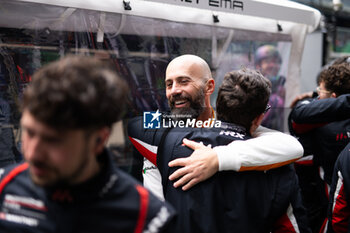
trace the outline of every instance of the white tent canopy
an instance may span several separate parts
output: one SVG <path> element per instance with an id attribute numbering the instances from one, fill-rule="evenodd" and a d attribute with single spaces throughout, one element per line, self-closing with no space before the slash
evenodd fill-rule
<path id="1" fill-rule="evenodd" d="M 60 31 L 79 31 L 79 25 L 85 23 L 80 20 L 82 14 L 87 15 L 92 23 L 89 26 L 89 30 L 98 34 L 97 41 L 103 41 L 104 33 L 116 34 L 136 34 L 156 36 L 166 32 L 168 36 L 207 38 L 212 39 L 212 59 L 214 67 L 219 66 L 223 54 L 232 40 L 249 40 L 253 38 L 257 40 L 274 41 L 279 40 L 291 42 L 287 75 L 286 89 L 288 90 L 286 96 L 286 106 L 293 97 L 299 93 L 300 66 L 306 35 L 318 27 L 321 16 L 320 12 L 310 7 L 287 0 L 248 0 L 242 1 L 224 0 L 100 0 L 15 0 L 11 1 L 2 1 L 0 11 L 0 27 L 16 28 L 45 29 Z M 219 49 L 217 39 L 227 40 Z M 171 26 L 163 22 L 177 22 Z M 128 3 L 131 9 L 125 8 Z"/>
<path id="2" fill-rule="evenodd" d="M 194 23 L 249 30 L 271 32 L 277 32 L 276 22 L 283 26 L 283 33 L 290 34 L 292 29 L 296 24 L 307 25 L 308 32 L 312 32 L 318 25 L 321 17 L 320 12 L 308 6 L 285 0 L 250 0 L 246 1 L 220 0 L 125 0 L 133 8 L 130 10 L 125 10 L 124 5 L 124 1 L 106 0 L 97 1 L 93 0 L 21 0 L 19 1 L 52 5 L 66 7 L 76 9 L 84 9 L 103 12 L 116 13 L 163 19 L 180 22 Z M 218 15 L 220 22 L 214 24 L 212 14 Z"/>
<path id="3" fill-rule="evenodd" d="M 202 38 L 213 38 L 212 59 L 217 65 L 221 60 L 215 40 L 219 38 L 227 38 L 226 46 L 233 37 L 243 39 L 253 37 L 259 39 L 283 38 L 291 41 L 291 49 L 288 68 L 288 76 L 291 81 L 287 81 L 286 86 L 288 90 L 299 90 L 299 82 L 293 81 L 300 78 L 300 64 L 306 35 L 318 27 L 321 16 L 319 11 L 310 7 L 287 0 L 247 0 L 243 1 L 223 0 L 116 0 L 25 0 L 16 0 L 20 2 L 35 3 L 32 8 L 27 7 L 12 9 L 19 12 L 18 17 L 11 22 L 19 27 L 35 27 L 70 30 L 74 21 L 75 11 L 81 9 L 89 10 L 89 14 L 94 15 L 99 23 L 93 24 L 91 30 L 99 32 L 100 41 L 104 33 L 115 33 L 132 34 L 136 32 L 146 35 L 156 35 L 161 31 L 166 30 L 169 35 L 186 37 L 189 31 L 196 31 L 195 36 Z M 164 28 L 164 24 L 147 26 L 147 18 L 158 19 L 183 23 L 181 27 Z M 7 17 L 5 12 L 0 15 L 0 26 L 8 26 L 9 21 L 1 20 Z M 209 32 L 201 29 L 200 25 L 207 25 L 212 26 L 213 30 Z M 46 14 L 48 16 L 46 21 L 37 21 L 35 17 Z M 287 100 L 292 99 L 298 92 L 287 92 Z M 143 17 L 139 19 L 134 17 L 128 21 L 126 19 L 127 15 Z M 57 6 L 50 10 L 46 5 Z M 130 6 L 131 10 L 124 7 L 126 3 Z M 219 20 L 214 22 L 213 15 Z M 231 30 L 221 30 L 223 28 Z"/>

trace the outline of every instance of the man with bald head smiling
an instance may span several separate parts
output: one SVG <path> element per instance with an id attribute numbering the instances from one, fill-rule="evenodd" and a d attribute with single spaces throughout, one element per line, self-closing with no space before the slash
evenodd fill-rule
<path id="1" fill-rule="evenodd" d="M 168 179 L 176 180 L 173 187 L 178 187 L 183 186 L 182 189 L 187 190 L 196 184 L 209 178 L 218 171 L 231 170 L 237 171 L 254 170 L 266 170 L 284 165 L 292 162 L 301 157 L 303 153 L 303 149 L 300 143 L 292 136 L 276 131 L 270 130 L 260 126 L 252 136 L 255 138 L 244 141 L 235 141 L 226 146 L 218 146 L 212 149 L 210 147 L 188 140 L 183 141 L 185 145 L 195 150 L 191 157 L 176 159 L 168 164 L 172 167 L 182 167 L 174 172 Z M 210 103 L 210 97 L 215 88 L 215 82 L 212 77 L 210 69 L 207 63 L 200 57 L 193 55 L 183 55 L 174 59 L 167 65 L 165 82 L 166 88 L 166 94 L 172 114 L 177 115 L 190 115 L 198 120 L 204 121 L 216 119 L 215 112 Z M 145 156 L 143 168 L 143 172 L 144 186 L 151 190 L 160 198 L 164 199 L 160 173 L 156 166 Z M 129 134 L 131 138 L 134 136 Z"/>
<path id="2" fill-rule="evenodd" d="M 215 87 L 215 83 L 212 77 L 211 72 L 206 62 L 199 57 L 192 55 L 183 55 L 171 61 L 167 67 L 165 83 L 166 87 L 166 94 L 171 111 L 174 114 L 190 115 L 198 120 L 204 121 L 210 118 L 214 118 L 214 112 L 210 104 L 210 96 L 213 92 Z"/>

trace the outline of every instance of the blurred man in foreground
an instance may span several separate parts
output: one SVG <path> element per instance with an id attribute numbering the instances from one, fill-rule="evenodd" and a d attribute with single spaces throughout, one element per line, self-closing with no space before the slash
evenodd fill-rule
<path id="1" fill-rule="evenodd" d="M 22 150 L 26 162 L 14 167 L 9 167 L 1 171 L 0 192 L 0 232 L 60 232 L 65 233 L 72 232 L 101 232 L 105 233 L 120 232 L 142 232 L 150 229 L 154 232 L 161 232 L 173 216 L 173 210 L 165 203 L 161 202 L 129 176 L 116 168 L 112 161 L 112 154 L 104 147 L 110 133 L 112 124 L 120 119 L 126 97 L 126 85 L 110 68 L 96 58 L 80 57 L 68 57 L 44 67 L 34 74 L 32 83 L 26 89 L 23 98 L 23 113 L 21 121 L 22 131 Z"/>

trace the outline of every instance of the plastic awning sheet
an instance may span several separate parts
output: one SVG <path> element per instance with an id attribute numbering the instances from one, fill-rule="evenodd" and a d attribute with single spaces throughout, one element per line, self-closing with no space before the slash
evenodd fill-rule
<path id="1" fill-rule="evenodd" d="M 139 106 L 141 110 L 163 108 L 167 105 L 162 81 L 166 65 L 173 57 L 186 53 L 196 54 L 204 58 L 211 64 L 215 78 L 219 81 L 225 72 L 245 66 L 252 67 L 254 50 L 261 44 L 272 43 L 283 53 L 283 66 L 281 71 L 286 78 L 286 106 L 298 93 L 300 80 L 300 64 L 306 35 L 316 29 L 320 19 L 320 13 L 314 9 L 294 2 L 282 0 L 261 1 L 256 0 L 244 1 L 243 9 L 230 7 L 222 9 L 222 6 L 232 6 L 240 1 L 218 0 L 190 0 L 186 1 L 160 0 L 128 0 L 131 10 L 125 10 L 123 0 L 103 0 L 99 1 L 75 0 L 53 0 L 49 1 L 37 0 L 2 0 L 0 10 L 0 27 L 2 31 L 0 46 L 20 54 L 27 54 L 33 58 L 29 73 L 41 66 L 43 53 L 47 56 L 49 50 L 58 57 L 68 53 L 83 53 L 94 54 L 104 52 L 112 56 L 118 68 L 130 81 L 135 99 L 135 106 Z M 13 38 L 8 33 L 15 30 Z M 213 16 L 219 20 L 215 22 Z"/>

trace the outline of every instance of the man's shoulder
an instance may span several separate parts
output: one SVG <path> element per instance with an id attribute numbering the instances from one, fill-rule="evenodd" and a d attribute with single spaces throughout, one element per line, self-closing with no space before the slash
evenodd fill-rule
<path id="1" fill-rule="evenodd" d="M 184 138 L 198 142 L 201 142 L 205 145 L 217 146 L 222 145 L 226 145 L 236 140 L 245 140 L 251 137 L 246 133 L 245 129 L 239 126 L 233 124 L 229 124 L 224 123 L 221 127 L 203 128 L 174 129 L 168 132 L 166 139 L 160 148 L 158 148 L 158 153 L 162 154 L 162 159 L 165 159 L 166 162 L 171 158 L 175 156 L 181 155 L 181 157 L 185 157 L 191 154 L 192 150 L 187 147 L 183 146 L 182 142 Z"/>
<path id="2" fill-rule="evenodd" d="M 11 180 L 19 176 L 28 169 L 28 164 L 26 163 L 20 163 L 18 164 L 14 164 L 8 165 L 4 167 L 0 168 L 0 182 L 4 182 L 3 181 L 6 177 L 6 180 Z M 25 177 L 27 177 L 26 175 Z"/>
<path id="3" fill-rule="evenodd" d="M 14 164 L 6 166 L 7 167 L 0 168 L 0 193 L 6 193 L 8 188 L 9 188 L 15 192 L 16 194 L 20 195 L 28 193 L 28 192 L 33 194 L 34 193 L 41 192 L 36 188 L 32 188 L 34 187 L 28 171 L 28 164 L 26 163 L 21 163 L 19 164 Z"/>
<path id="4" fill-rule="evenodd" d="M 126 172 L 116 167 L 114 171 L 117 176 L 117 180 L 112 192 L 116 195 L 113 195 L 115 198 L 113 202 L 117 209 L 118 207 L 127 205 L 130 211 L 135 211 L 139 213 L 143 213 L 145 218 L 145 229 L 149 229 L 153 228 L 156 229 L 160 229 L 169 223 L 168 222 L 172 220 L 175 214 L 173 207 L 166 202 L 159 200 L 154 194 L 144 187 L 143 188 L 142 184 Z M 154 225 L 156 221 L 158 224 Z"/>
<path id="5" fill-rule="evenodd" d="M 246 131 L 244 127 L 235 124 L 224 122 L 223 121 L 220 127 L 205 128 L 197 129 L 189 139 L 194 140 L 202 139 L 210 141 L 215 145 L 224 145 L 236 140 L 245 140 L 250 138 L 250 136 Z"/>
<path id="6" fill-rule="evenodd" d="M 350 143 L 348 143 L 346 147 L 341 151 L 338 157 L 337 163 L 343 167 L 346 167 L 349 171 L 350 173 Z"/>
<path id="7" fill-rule="evenodd" d="M 132 118 L 128 119 L 128 125 L 127 129 L 129 138 L 135 138 L 143 141 L 148 142 L 156 143 L 164 132 L 168 129 L 159 125 L 159 127 L 149 127 L 146 125 L 142 116 Z"/>

